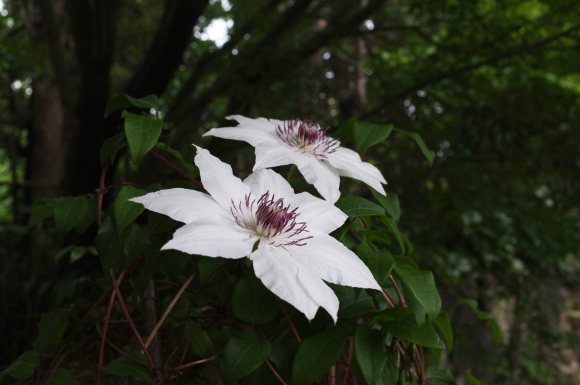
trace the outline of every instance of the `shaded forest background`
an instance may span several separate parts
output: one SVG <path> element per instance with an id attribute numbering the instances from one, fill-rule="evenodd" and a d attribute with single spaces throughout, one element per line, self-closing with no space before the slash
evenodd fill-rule
<path id="1" fill-rule="evenodd" d="M 30 346 L 40 314 L 62 303 L 74 281 L 99 263 L 55 261 L 55 256 L 66 243 L 89 244 L 96 235 L 61 237 L 49 226 L 27 230 L 33 200 L 96 192 L 102 170 L 98 155 L 104 141 L 119 132 L 123 122 L 118 112 L 103 119 L 106 103 L 121 91 L 138 98 L 154 93 L 162 99 L 164 120 L 174 124 L 162 133 L 163 140 L 193 157 L 192 143 L 199 144 L 240 169 L 253 166 L 253 150 L 243 143 L 200 138 L 208 129 L 230 124 L 223 117 L 233 114 L 281 119 L 304 118 L 333 129 L 350 117 L 419 132 L 436 157 L 431 168 L 414 143 L 397 135 L 365 154 L 380 166 L 390 190 L 398 194 L 403 210 L 399 227 L 414 243 L 414 258 L 422 268 L 434 270 L 445 308 L 451 311 L 456 339 L 456 348 L 439 363 L 461 376 L 468 367 L 482 380 L 502 384 L 580 384 L 580 197 L 580 1 L 570 0 L 388 0 L 209 0 L 0 0 L 0 343 L 0 370 Z M 133 179 L 147 184 L 169 172 L 147 157 L 136 169 L 121 155 L 111 179 Z M 467 308 L 453 306 L 458 298 L 476 298 L 480 308 L 495 314 L 502 332 L 502 342 L 494 346 L 492 330 Z M 77 281 L 74 297 L 87 290 Z"/>

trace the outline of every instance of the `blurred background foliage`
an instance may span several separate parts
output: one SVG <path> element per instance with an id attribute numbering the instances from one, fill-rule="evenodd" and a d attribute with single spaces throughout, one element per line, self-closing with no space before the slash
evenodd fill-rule
<path id="1" fill-rule="evenodd" d="M 281 119 L 299 117 L 317 121 L 333 130 L 350 116 L 420 133 L 436 158 L 431 168 L 416 145 L 400 136 L 372 148 L 364 157 L 381 168 L 390 190 L 398 194 L 403 212 L 399 228 L 415 243 L 413 256 L 423 269 L 432 269 L 455 328 L 456 348 L 440 362 L 460 377 L 468 367 L 482 380 L 502 384 L 580 384 L 580 287 L 578 283 L 580 243 L 580 131 L 580 0 L 359 0 L 194 0 L 4 0 L 0 2 L 0 338 L 0 367 L 5 367 L 30 346 L 41 313 L 53 308 L 63 299 L 63 282 L 69 282 L 71 297 L 83 296 L 82 279 L 99 267 L 89 256 L 71 265 L 65 257 L 55 263 L 55 255 L 68 244 L 91 244 L 94 235 L 61 237 L 49 226 L 27 230 L 33 199 L 95 192 L 101 170 L 98 154 L 103 141 L 117 133 L 122 123 L 119 113 L 102 118 L 108 99 L 123 91 L 136 98 L 155 93 L 162 99 L 164 119 L 174 125 L 163 134 L 165 141 L 191 155 L 190 142 L 198 143 L 238 168 L 251 168 L 254 150 L 239 142 L 200 138 L 210 128 L 229 124 L 223 117 L 233 114 Z M 136 170 L 125 157 L 119 157 L 115 177 L 151 183 L 168 172 L 145 159 Z M 476 298 L 480 308 L 497 316 L 504 341 L 494 347 L 491 330 L 466 306 L 453 307 L 457 298 Z"/>

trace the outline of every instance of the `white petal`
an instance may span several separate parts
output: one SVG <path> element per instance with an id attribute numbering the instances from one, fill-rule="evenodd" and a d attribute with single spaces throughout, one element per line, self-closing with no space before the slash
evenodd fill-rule
<path id="1" fill-rule="evenodd" d="M 190 223 L 201 218 L 223 214 L 231 216 L 230 212 L 226 212 L 210 195 L 198 191 L 180 188 L 174 188 L 150 193 L 143 196 L 130 199 L 131 201 L 143 204 L 149 210 L 166 215 L 175 220 L 185 223 Z"/>
<path id="2" fill-rule="evenodd" d="M 349 217 L 328 201 L 317 198 L 306 192 L 295 195 L 294 202 L 300 214 L 297 219 L 298 222 L 307 222 L 307 230 L 315 229 L 327 234 L 333 231 L 342 225 L 346 220 Z"/>
<path id="3" fill-rule="evenodd" d="M 357 153 L 349 149 L 343 148 L 341 147 L 334 153 L 328 155 L 327 162 L 337 169 L 340 175 L 353 178 L 362 181 L 375 189 L 385 195 L 386 194 L 382 185 L 387 183 L 379 170 L 374 166 L 367 162 L 362 162 Z"/>
<path id="4" fill-rule="evenodd" d="M 315 230 L 309 232 L 313 238 L 306 240 L 304 246 L 287 246 L 286 248 L 291 255 L 302 264 L 306 266 L 312 273 L 325 280 L 333 283 L 348 286 L 381 290 L 381 289 L 368 268 L 357 256 L 340 242 L 325 234 Z"/>
<path id="5" fill-rule="evenodd" d="M 297 152 L 291 147 L 280 140 L 274 143 L 266 143 L 256 146 L 255 150 L 256 158 L 256 162 L 253 169 L 254 171 L 262 169 L 291 164 L 295 164 L 298 159 L 304 156 L 304 155 Z"/>
<path id="6" fill-rule="evenodd" d="M 233 175 L 231 166 L 222 162 L 208 151 L 197 146 L 195 146 L 197 149 L 197 154 L 194 160 L 195 164 L 199 167 L 201 180 L 205 188 L 218 203 L 223 207 L 229 209 L 232 204 L 232 199 L 236 204 L 245 200 L 245 195 L 249 195 L 250 191 L 249 187 L 238 178 Z"/>
<path id="7" fill-rule="evenodd" d="M 285 198 L 285 205 L 293 202 L 294 191 L 287 181 L 277 173 L 269 169 L 264 169 L 252 173 L 245 179 L 243 183 L 249 186 L 253 195 L 258 198 L 267 192 L 274 194 L 278 198 Z"/>
<path id="8" fill-rule="evenodd" d="M 161 250 L 170 249 L 175 249 L 186 253 L 206 256 L 210 257 L 241 258 L 251 255 L 253 246 L 258 239 L 254 236 L 240 228 L 232 219 L 230 223 L 223 221 L 217 225 L 215 220 L 209 220 L 188 224 L 178 229 L 174 234 L 173 239 L 163 246 Z"/>
<path id="9" fill-rule="evenodd" d="M 290 256 L 284 248 L 271 246 L 261 242 L 257 250 L 251 256 L 257 277 L 261 279 L 265 286 L 282 299 L 291 304 L 297 309 L 305 314 L 309 320 L 313 319 L 319 306 L 327 310 L 336 323 L 339 304 L 338 299 L 334 293 L 322 280 L 311 273 L 302 265 Z"/>
<path id="10" fill-rule="evenodd" d="M 259 129 L 266 132 L 270 132 L 275 133 L 275 128 L 279 125 L 284 123 L 278 120 L 262 118 L 255 119 L 249 118 L 239 115 L 232 115 L 225 118 L 229 120 L 234 120 L 239 123 L 238 127 L 251 127 Z"/>
<path id="11" fill-rule="evenodd" d="M 296 165 L 307 182 L 314 185 L 314 186 L 323 198 L 332 203 L 336 202 L 340 196 L 339 186 L 340 180 L 337 170 L 331 165 L 318 160 L 315 156 L 308 156 L 309 159 L 304 160 L 300 159 Z"/>

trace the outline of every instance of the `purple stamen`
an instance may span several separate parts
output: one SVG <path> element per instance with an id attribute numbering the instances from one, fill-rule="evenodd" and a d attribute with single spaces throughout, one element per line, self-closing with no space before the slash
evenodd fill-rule
<path id="1" fill-rule="evenodd" d="M 299 215 L 296 208 L 290 211 L 290 205 L 284 207 L 284 202 L 282 198 L 276 200 L 274 195 L 270 196 L 269 191 L 264 194 L 256 201 L 251 199 L 251 194 L 245 196 L 245 210 L 243 209 L 241 201 L 237 206 L 232 199 L 232 206 L 230 210 L 237 224 L 241 227 L 251 231 L 255 234 L 263 238 L 268 239 L 269 243 L 277 247 L 293 245 L 302 246 L 307 243 L 301 242 L 312 237 L 298 237 L 303 232 L 308 232 L 307 227 L 305 222 L 296 222 L 296 219 Z M 254 212 L 254 203 L 258 204 Z"/>
<path id="2" fill-rule="evenodd" d="M 336 151 L 340 145 L 339 141 L 333 138 L 327 133 L 328 129 L 323 130 L 320 125 L 308 120 L 302 122 L 299 118 L 285 122 L 283 127 L 278 126 L 275 131 L 282 141 L 291 146 L 299 149 L 306 153 L 309 153 L 325 159 L 327 155 Z"/>

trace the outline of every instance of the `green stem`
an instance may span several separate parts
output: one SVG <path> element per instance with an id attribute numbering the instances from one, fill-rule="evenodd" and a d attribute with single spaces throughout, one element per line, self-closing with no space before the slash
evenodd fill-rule
<path id="1" fill-rule="evenodd" d="M 286 179 L 288 183 L 290 183 L 292 176 L 296 168 L 296 165 L 292 164 L 290 169 L 287 175 L 287 177 Z"/>

